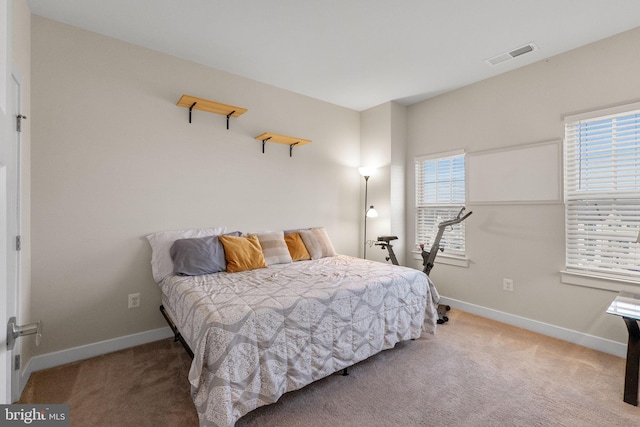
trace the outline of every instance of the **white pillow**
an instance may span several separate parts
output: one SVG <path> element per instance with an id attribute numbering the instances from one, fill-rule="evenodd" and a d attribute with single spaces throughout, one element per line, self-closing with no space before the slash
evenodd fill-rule
<path id="1" fill-rule="evenodd" d="M 226 231 L 226 227 L 217 227 L 215 228 L 169 231 L 154 233 L 146 236 L 152 248 L 152 254 L 151 261 L 153 277 L 156 282 L 160 283 L 164 278 L 173 273 L 174 269 L 174 265 L 170 255 L 170 249 L 174 242 L 179 239 L 203 237 L 221 235 Z"/>

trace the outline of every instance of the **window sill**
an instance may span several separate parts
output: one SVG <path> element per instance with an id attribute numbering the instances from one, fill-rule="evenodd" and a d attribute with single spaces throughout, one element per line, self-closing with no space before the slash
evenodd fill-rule
<path id="1" fill-rule="evenodd" d="M 442 254 L 438 254 L 435 260 L 435 264 L 441 264 L 467 268 L 469 267 L 469 259 L 465 257 L 460 257 Z M 413 259 L 416 260 L 423 261 L 422 257 L 421 252 L 417 251 L 412 251 Z"/>
<path id="2" fill-rule="evenodd" d="M 564 270 L 560 272 L 561 276 L 561 282 L 567 284 L 586 287 L 618 292 L 625 291 L 634 293 L 638 293 L 640 290 L 640 282 L 629 280 L 611 278 L 583 273 L 572 272 Z"/>

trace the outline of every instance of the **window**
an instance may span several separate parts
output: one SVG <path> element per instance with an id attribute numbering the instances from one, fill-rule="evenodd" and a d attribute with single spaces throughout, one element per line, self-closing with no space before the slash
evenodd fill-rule
<path id="1" fill-rule="evenodd" d="M 640 245 L 637 241 L 640 228 L 640 103 L 623 107 L 565 118 L 565 199 L 566 221 L 566 263 L 567 271 L 601 276 L 612 279 L 640 281 Z"/>
<path id="2" fill-rule="evenodd" d="M 438 231 L 439 223 L 456 217 L 460 210 L 465 204 L 465 163 L 464 152 L 457 152 L 416 158 L 415 162 L 416 180 L 416 245 L 424 244 L 427 249 L 431 247 Z M 446 249 L 444 254 L 465 257 L 465 232 L 464 221 L 455 225 L 446 231 L 440 241 L 440 246 Z"/>

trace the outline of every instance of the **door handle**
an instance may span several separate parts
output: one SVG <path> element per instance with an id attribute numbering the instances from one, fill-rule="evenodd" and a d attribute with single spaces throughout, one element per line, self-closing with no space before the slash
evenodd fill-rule
<path id="1" fill-rule="evenodd" d="M 35 323 L 19 326 L 16 323 L 16 317 L 11 317 L 7 325 L 7 350 L 10 351 L 14 348 L 16 339 L 22 336 L 36 334 L 36 345 L 39 345 L 42 337 L 43 322 L 39 321 Z"/>

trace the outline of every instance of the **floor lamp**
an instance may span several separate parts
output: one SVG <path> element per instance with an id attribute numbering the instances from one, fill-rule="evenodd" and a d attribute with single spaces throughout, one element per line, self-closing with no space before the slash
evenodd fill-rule
<path id="1" fill-rule="evenodd" d="M 359 173 L 365 178 L 365 190 L 364 213 L 364 237 L 363 258 L 367 259 L 366 258 L 367 236 L 367 217 L 377 217 L 378 214 L 373 205 L 368 208 L 368 181 L 374 169 L 366 167 L 359 167 Z"/>

